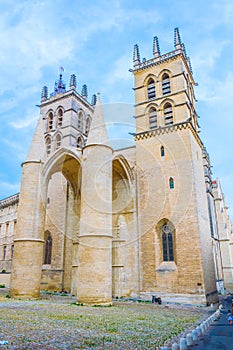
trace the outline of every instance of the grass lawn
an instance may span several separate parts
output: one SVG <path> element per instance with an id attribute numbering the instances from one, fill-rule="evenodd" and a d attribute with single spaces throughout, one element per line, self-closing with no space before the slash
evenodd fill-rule
<path id="1" fill-rule="evenodd" d="M 23 349 L 41 349 L 45 350 L 60 349 L 119 349 L 123 350 L 130 349 L 156 349 L 156 346 L 162 345 L 164 341 L 184 331 L 187 327 L 196 322 L 207 312 L 205 309 L 191 308 L 180 308 L 172 306 L 158 306 L 150 303 L 122 302 L 116 302 L 112 307 L 97 307 L 79 306 L 74 303 L 65 297 L 59 299 L 26 301 L 9 299 L 2 296 L 0 299 L 0 341 L 4 340 L 8 340 L 8 345 L 1 346 L 2 349 L 10 349 L 14 350 Z"/>

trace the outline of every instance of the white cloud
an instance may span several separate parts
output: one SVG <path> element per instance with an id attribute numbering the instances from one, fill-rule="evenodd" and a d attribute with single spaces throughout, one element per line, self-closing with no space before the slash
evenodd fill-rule
<path id="1" fill-rule="evenodd" d="M 5 181 L 0 181 L 0 198 L 2 199 L 7 197 L 18 192 L 19 192 L 20 187 L 20 183 L 13 183 Z"/>

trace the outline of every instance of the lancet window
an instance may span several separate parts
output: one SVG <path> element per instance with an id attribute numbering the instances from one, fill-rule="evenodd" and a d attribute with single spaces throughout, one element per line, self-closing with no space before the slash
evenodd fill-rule
<path id="1" fill-rule="evenodd" d="M 52 138 L 48 137 L 46 139 L 46 151 L 47 155 L 50 155 L 51 151 L 51 139 Z"/>
<path id="2" fill-rule="evenodd" d="M 45 242 L 44 259 L 44 264 L 51 264 L 52 252 L 52 238 L 49 232 L 46 236 Z"/>
<path id="3" fill-rule="evenodd" d="M 163 257 L 163 261 L 174 261 L 174 258 L 173 235 L 170 228 L 168 224 L 164 224 L 162 227 L 162 241 Z"/>
<path id="4" fill-rule="evenodd" d="M 169 180 L 169 185 L 170 189 L 174 189 L 174 180 L 171 176 Z"/>
<path id="5" fill-rule="evenodd" d="M 63 120 L 63 110 L 61 109 L 59 109 L 57 115 L 57 124 L 58 128 L 62 126 Z"/>
<path id="6" fill-rule="evenodd" d="M 50 112 L 48 116 L 48 131 L 51 131 L 53 128 L 54 116 L 52 112 Z"/>
<path id="7" fill-rule="evenodd" d="M 81 132 L 83 129 L 83 116 L 84 118 L 83 113 L 81 110 L 78 114 L 78 128 Z"/>
<path id="8" fill-rule="evenodd" d="M 61 136 L 62 135 L 58 134 L 56 136 L 56 149 L 59 149 L 61 146 Z"/>

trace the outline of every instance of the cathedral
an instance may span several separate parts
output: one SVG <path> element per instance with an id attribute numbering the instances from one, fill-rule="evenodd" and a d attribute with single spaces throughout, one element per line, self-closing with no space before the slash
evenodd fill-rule
<path id="1" fill-rule="evenodd" d="M 200 137 L 194 90 L 195 83 L 189 58 L 180 37 L 179 30 L 174 28 L 174 50 L 164 54 L 160 53 L 158 38 L 154 37 L 152 59 L 140 59 L 139 46 L 134 46 L 132 73 L 134 80 L 135 104 L 135 129 L 133 146 L 113 150 L 109 141 L 100 96 L 93 95 L 91 103 L 87 98 L 87 88 L 84 84 L 80 95 L 76 89 L 76 77 L 72 73 L 68 90 L 61 74 L 51 94 L 45 85 L 42 89 L 39 120 L 27 156 L 22 166 L 21 192 L 0 201 L 0 282 L 9 285 L 11 298 L 39 298 L 41 290 L 54 291 L 65 291 L 76 296 L 78 303 L 107 305 L 112 303 L 113 298 L 137 298 L 148 301 L 155 295 L 168 302 L 189 303 L 205 305 L 218 301 L 218 294 L 233 287 L 233 243 L 230 223 L 219 180 L 212 181 L 210 159 Z"/>

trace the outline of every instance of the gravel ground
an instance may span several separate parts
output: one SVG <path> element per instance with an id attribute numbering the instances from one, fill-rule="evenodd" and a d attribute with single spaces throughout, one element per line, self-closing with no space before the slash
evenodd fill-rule
<path id="1" fill-rule="evenodd" d="M 181 333 L 192 325 L 198 323 L 209 314 L 210 308 L 180 307 L 176 305 L 156 305 L 149 303 L 127 302 L 116 302 L 110 307 L 95 307 L 76 305 L 74 297 L 57 295 L 57 296 L 44 295 L 42 300 L 30 300 L 26 301 L 9 299 L 4 295 L 0 295 L 0 349 L 20 350 L 25 349 L 43 349 L 47 350 L 64 349 L 110 349 L 114 350 L 143 349 L 156 349 L 156 346 L 162 345 L 164 341 Z M 6 346 L 1 343 L 7 341 Z"/>

